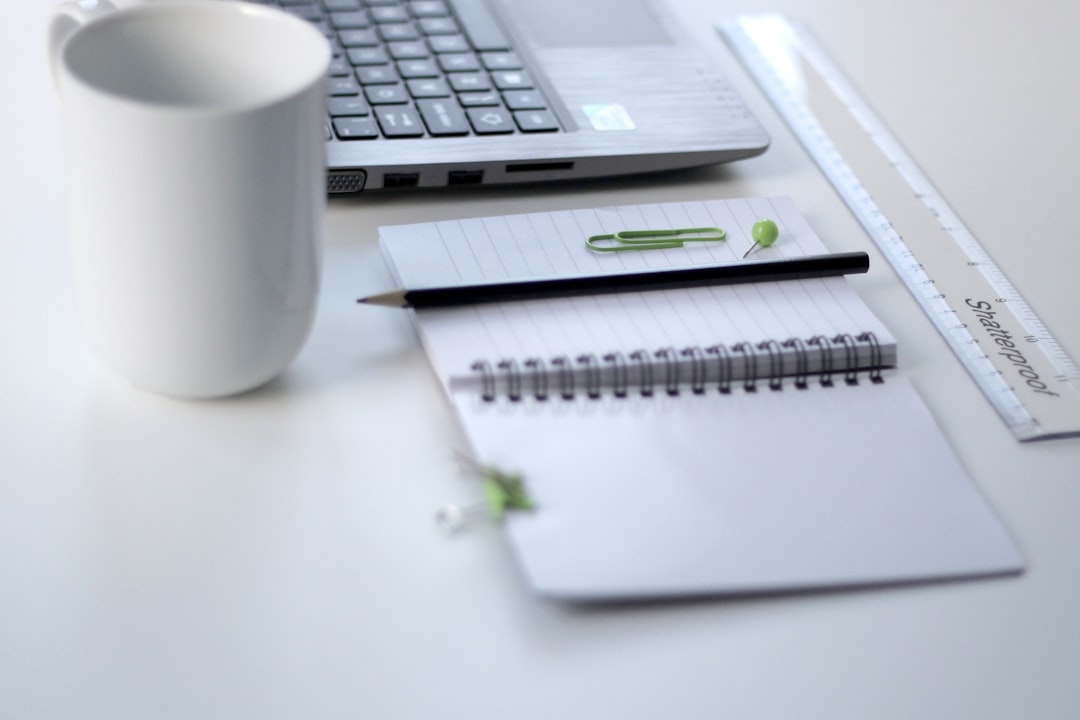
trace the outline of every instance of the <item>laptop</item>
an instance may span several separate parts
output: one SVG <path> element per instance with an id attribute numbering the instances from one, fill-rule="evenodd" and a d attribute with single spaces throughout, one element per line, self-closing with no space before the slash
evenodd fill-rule
<path id="1" fill-rule="evenodd" d="M 328 192 L 335 194 L 388 189 L 494 185 L 620 176 L 723 163 L 765 152 L 770 138 L 712 62 L 691 43 L 659 0 L 252 0 L 280 7 L 319 26 L 334 48 L 327 94 Z"/>

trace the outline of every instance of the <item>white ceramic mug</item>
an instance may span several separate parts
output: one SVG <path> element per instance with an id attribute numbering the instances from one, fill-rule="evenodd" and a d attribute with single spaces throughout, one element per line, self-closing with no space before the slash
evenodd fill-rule
<path id="1" fill-rule="evenodd" d="M 320 277 L 325 189 L 324 82 L 331 53 L 326 39 L 308 23 L 278 10 L 244 3 L 209 0 L 83 0 L 58 6 L 49 23 L 49 52 L 62 109 L 67 162 L 68 203 L 76 298 L 87 339 L 106 364 L 138 386 L 168 395 L 196 398 L 225 396 L 253 389 L 278 375 L 290 364 L 308 337 L 316 309 Z"/>

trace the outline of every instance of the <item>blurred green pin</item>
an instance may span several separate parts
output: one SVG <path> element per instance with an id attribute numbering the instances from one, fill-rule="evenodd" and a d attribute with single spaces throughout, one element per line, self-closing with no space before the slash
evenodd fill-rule
<path id="1" fill-rule="evenodd" d="M 482 485 L 489 514 L 493 519 L 502 520 L 507 510 L 532 510 L 535 506 L 526 489 L 522 475 L 518 473 L 506 473 L 490 467 L 484 467 L 482 474 Z"/>
<path id="2" fill-rule="evenodd" d="M 445 532 L 454 533 L 481 517 L 486 516 L 496 521 L 501 521 L 509 511 L 530 511 L 535 509 L 535 504 L 529 493 L 522 474 L 518 472 L 508 472 L 489 465 L 482 465 L 460 454 L 458 460 L 480 478 L 484 502 L 467 505 L 446 505 L 440 508 L 436 515 L 436 522 Z"/>

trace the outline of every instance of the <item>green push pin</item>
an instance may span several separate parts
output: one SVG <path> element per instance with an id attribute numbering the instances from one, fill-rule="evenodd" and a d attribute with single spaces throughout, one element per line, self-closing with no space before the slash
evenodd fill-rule
<path id="1" fill-rule="evenodd" d="M 484 467 L 482 474 L 482 485 L 486 503 L 490 516 L 496 520 L 502 520 L 507 510 L 534 510 L 535 506 L 525 487 L 523 476 L 518 473 L 508 473 L 489 467 Z"/>
<path id="2" fill-rule="evenodd" d="M 755 222 L 751 229 L 751 236 L 754 242 L 742 257 L 745 258 L 754 250 L 759 247 L 764 248 L 769 247 L 775 243 L 779 236 L 779 230 L 777 225 L 772 219 L 762 219 Z"/>
<path id="3" fill-rule="evenodd" d="M 531 511 L 535 509 L 535 504 L 529 493 L 523 476 L 517 472 L 510 472 L 486 465 L 482 465 L 459 453 L 458 460 L 481 479 L 484 501 L 467 505 L 446 505 L 440 508 L 436 514 L 436 522 L 446 532 L 452 534 L 484 516 L 496 521 L 502 521 L 508 512 L 519 511 Z"/>

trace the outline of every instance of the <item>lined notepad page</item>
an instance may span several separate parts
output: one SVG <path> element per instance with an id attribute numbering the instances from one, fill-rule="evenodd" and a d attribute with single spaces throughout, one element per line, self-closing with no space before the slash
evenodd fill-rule
<path id="1" fill-rule="evenodd" d="M 466 383 L 452 382 L 474 362 L 634 351 L 872 331 L 892 353 L 896 344 L 842 277 L 421 310 L 415 314 L 421 338 L 461 420 L 473 458 L 524 473 L 537 510 L 507 517 L 508 535 L 531 587 L 551 597 L 579 600 L 828 587 L 1015 572 L 1024 566 L 1020 552 L 971 482 L 912 386 L 894 371 L 881 382 L 788 385 L 766 391 L 570 394 L 557 400 L 499 394 L 490 402 Z M 750 242 L 746 232 L 757 218 L 773 217 L 782 232 L 778 242 L 758 255 L 773 258 L 823 253 L 824 247 L 788 199 L 684 203 L 549 213 L 383 228 L 381 241 L 394 271 L 404 287 L 536 276 L 565 275 L 738 260 Z M 594 255 L 583 244 L 587 236 L 624 230 L 716 226 L 727 231 L 730 240 L 678 249 Z"/>
<path id="2" fill-rule="evenodd" d="M 418 311 L 419 328 L 429 356 L 444 382 L 465 371 L 476 358 L 576 357 L 581 354 L 747 342 L 873 331 L 889 357 L 895 354 L 893 338 L 842 277 L 502 303 Z M 774 259 L 826 253 L 826 249 L 788 197 L 638 205 L 574 211 L 563 211 L 385 227 L 379 230 L 384 253 L 395 277 L 404 288 L 537 277 L 585 275 L 738 261 L 752 243 L 748 232 L 755 221 L 767 216 L 777 223 L 781 236 L 774 246 L 754 251 L 757 259 Z M 586 237 L 628 229 L 720 227 L 729 235 L 727 241 L 689 244 L 683 248 L 595 254 L 585 246 Z"/>
<path id="3" fill-rule="evenodd" d="M 459 395 L 456 406 L 476 458 L 524 473 L 537 511 L 508 515 L 506 529 L 529 585 L 551 597 L 582 600 L 747 592 L 899 582 L 1017 572 L 1025 563 L 1019 549 L 967 475 L 912 386 L 894 370 L 883 383 L 838 384 L 830 389 L 815 383 L 803 391 L 659 394 L 605 402 L 579 396 L 571 401 L 484 402 Z"/>

